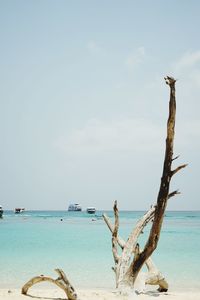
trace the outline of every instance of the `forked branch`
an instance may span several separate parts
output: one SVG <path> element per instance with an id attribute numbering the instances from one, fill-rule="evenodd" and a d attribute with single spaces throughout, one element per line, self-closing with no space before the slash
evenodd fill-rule
<path id="1" fill-rule="evenodd" d="M 145 280 L 145 284 L 154 285 L 158 285 L 159 287 L 159 291 L 166 291 L 168 288 L 168 284 L 164 277 L 153 262 L 150 256 L 145 262 L 146 266 L 147 266 L 148 272 Z M 130 244 L 130 248 L 134 251 L 133 245 L 143 230 L 145 226 L 150 221 L 154 218 L 155 207 L 151 207 L 149 211 L 138 221 L 135 228 L 132 233 L 133 236 L 135 232 L 135 238 L 133 242 L 133 244 Z M 109 218 L 106 214 L 103 214 L 103 218 L 108 227 L 113 235 L 114 227 Z M 123 252 L 126 243 L 121 236 L 120 237 L 118 233 L 117 237 L 117 241 Z M 115 265 L 114 271 L 119 273 L 119 267 L 117 268 Z M 127 264 L 126 269 L 128 268 L 129 264 L 128 260 L 125 260 Z M 130 250 L 129 254 L 131 259 L 133 254 Z M 130 242 L 130 236 L 127 242 L 131 243 Z M 120 260 L 123 259 L 121 255 Z M 119 266 L 119 262 L 118 261 L 118 266 Z M 116 278 L 118 278 L 117 275 Z"/>

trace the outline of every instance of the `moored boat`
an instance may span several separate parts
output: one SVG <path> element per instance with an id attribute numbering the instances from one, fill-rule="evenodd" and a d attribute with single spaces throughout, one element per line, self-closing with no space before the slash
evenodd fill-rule
<path id="1" fill-rule="evenodd" d="M 86 211 L 88 212 L 86 213 L 93 214 L 97 211 L 96 210 L 95 207 L 88 207 Z"/>
<path id="2" fill-rule="evenodd" d="M 74 204 L 70 204 L 68 208 L 68 211 L 82 211 L 82 206 L 81 208 L 80 204 L 76 203 Z"/>
<path id="3" fill-rule="evenodd" d="M 4 217 L 3 216 L 3 209 L 1 205 L 0 206 L 0 218 Z"/>
<path id="4" fill-rule="evenodd" d="M 15 208 L 15 213 L 17 214 L 21 213 L 25 211 L 25 208 Z"/>

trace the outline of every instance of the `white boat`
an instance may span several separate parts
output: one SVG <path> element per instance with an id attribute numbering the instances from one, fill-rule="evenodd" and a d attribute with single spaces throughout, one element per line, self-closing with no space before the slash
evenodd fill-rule
<path id="1" fill-rule="evenodd" d="M 96 210 L 95 207 L 88 207 L 86 211 L 88 212 L 86 213 L 93 214 L 97 211 Z"/>
<path id="2" fill-rule="evenodd" d="M 0 206 L 0 218 L 4 217 L 3 216 L 3 209 L 1 205 Z"/>
<path id="3" fill-rule="evenodd" d="M 25 208 L 15 208 L 15 213 L 17 214 L 21 213 L 25 211 Z"/>
<path id="4" fill-rule="evenodd" d="M 74 204 L 70 204 L 68 208 L 68 211 L 82 211 L 82 206 L 81 208 L 80 204 L 76 203 Z"/>

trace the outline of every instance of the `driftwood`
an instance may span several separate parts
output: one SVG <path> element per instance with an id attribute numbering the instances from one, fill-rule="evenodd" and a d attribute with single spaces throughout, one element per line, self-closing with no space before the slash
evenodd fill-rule
<path id="1" fill-rule="evenodd" d="M 47 281 L 55 284 L 62 289 L 63 289 L 66 294 L 68 300 L 78 300 L 77 295 L 73 287 L 70 283 L 65 274 L 61 269 L 55 269 L 59 276 L 57 279 L 52 279 L 54 278 L 44 276 L 42 275 L 34 277 L 27 282 L 22 288 L 21 293 L 25 295 L 27 295 L 28 289 L 32 287 L 33 285 L 38 283 L 41 282 Z"/>
<path id="2" fill-rule="evenodd" d="M 117 242 L 119 246 L 120 246 L 122 250 L 122 254 L 119 258 L 120 262 L 118 260 L 117 264 L 120 264 L 123 259 L 126 252 L 126 258 L 124 262 L 126 270 L 128 268 L 129 264 L 128 260 L 130 261 L 132 255 L 135 250 L 136 243 L 139 236 L 143 231 L 144 227 L 146 226 L 148 222 L 152 220 L 154 215 L 155 209 L 155 207 L 152 207 L 137 223 L 127 242 L 127 244 L 118 234 L 117 237 Z M 145 284 L 152 285 L 158 285 L 159 287 L 158 291 L 167 291 L 168 289 L 168 284 L 166 280 L 162 274 L 158 269 L 151 258 L 150 256 L 145 262 L 148 272 L 145 278 Z M 103 218 L 108 227 L 112 234 L 113 234 L 114 227 L 111 222 L 109 218 L 106 214 L 103 214 Z M 116 285 L 118 282 L 117 277 L 116 279 Z M 116 270 L 115 267 L 113 270 L 114 270 L 116 274 Z M 115 201 L 115 205 L 117 204 Z M 126 251 L 123 250 L 126 249 Z"/>
<path id="3" fill-rule="evenodd" d="M 119 216 L 117 206 L 117 202 L 115 202 L 114 207 L 115 224 L 111 231 L 112 233 L 112 250 L 115 263 L 116 287 L 122 289 L 125 287 L 133 287 L 138 274 L 145 262 L 150 272 L 154 275 L 146 278 L 146 283 L 153 282 L 160 282 L 159 286 L 159 291 L 166 291 L 169 286 L 150 259 L 150 263 L 149 261 L 150 257 L 156 248 L 159 240 L 162 225 L 165 211 L 167 205 L 168 199 L 178 194 L 178 191 L 169 192 L 170 184 L 173 175 L 175 174 L 186 166 L 185 164 L 180 166 L 173 170 L 171 167 L 174 160 L 178 158 L 178 157 L 173 158 L 173 150 L 175 127 L 176 106 L 175 91 L 175 86 L 176 80 L 171 77 L 166 77 L 165 80 L 170 88 L 169 115 L 167 125 L 167 133 L 165 155 L 162 175 L 161 179 L 160 188 L 158 193 L 156 205 L 149 210 L 137 224 L 135 228 L 130 235 L 127 242 L 123 243 L 121 239 L 118 235 L 119 223 Z M 152 224 L 148 239 L 143 250 L 140 250 L 137 240 L 144 227 L 152 219 Z M 122 248 L 122 252 L 119 256 L 118 249 L 118 244 Z M 157 280 L 155 274 L 159 274 Z"/>

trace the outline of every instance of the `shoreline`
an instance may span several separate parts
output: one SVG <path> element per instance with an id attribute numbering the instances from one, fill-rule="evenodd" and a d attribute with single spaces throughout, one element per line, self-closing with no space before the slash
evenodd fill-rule
<path id="1" fill-rule="evenodd" d="M 128 295 L 119 295 L 115 289 L 104 289 L 77 289 L 76 291 L 78 295 L 78 299 L 81 300 L 128 300 L 137 298 L 139 300 L 146 300 L 152 298 L 152 299 L 156 297 L 160 300 L 200 300 L 200 291 L 181 291 L 183 292 L 175 291 L 171 291 L 163 293 L 160 293 L 155 290 L 150 290 L 140 294 L 132 293 Z M 0 289 L 0 300 L 13 300 L 38 299 L 42 300 L 51 299 L 57 299 L 62 300 L 67 299 L 65 294 L 62 290 L 53 288 L 48 288 L 42 289 L 33 287 L 28 291 L 28 295 L 21 295 L 21 289 Z"/>

